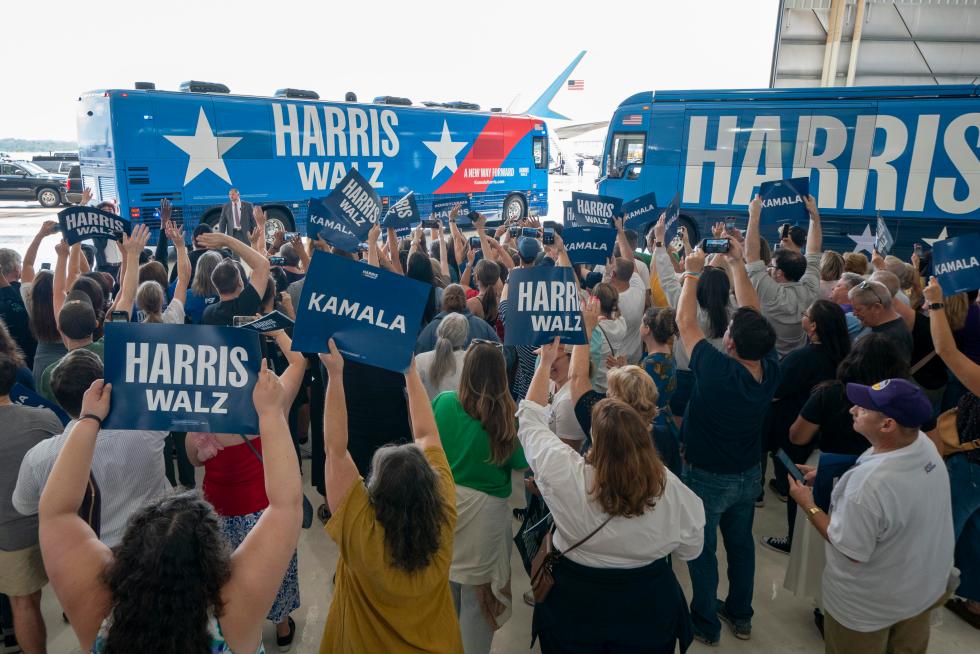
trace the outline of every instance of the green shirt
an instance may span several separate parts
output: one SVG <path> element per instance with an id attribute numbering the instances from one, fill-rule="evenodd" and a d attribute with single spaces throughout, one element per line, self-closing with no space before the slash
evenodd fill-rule
<path id="1" fill-rule="evenodd" d="M 447 391 L 437 396 L 433 402 L 433 409 L 441 440 L 456 483 L 500 498 L 510 497 L 512 488 L 511 469 L 523 469 L 528 467 L 521 445 L 515 437 L 514 444 L 515 448 L 509 460 L 503 465 L 490 464 L 491 454 L 489 438 L 480 422 L 466 413 L 455 392 Z"/>
<path id="2" fill-rule="evenodd" d="M 51 377 L 54 369 L 62 359 L 59 359 L 45 368 L 43 373 L 37 391 L 44 397 L 50 401 L 57 403 L 51 388 Z M 85 349 L 91 351 L 97 355 L 100 359 L 104 359 L 104 341 L 101 339 L 77 349 Z"/>

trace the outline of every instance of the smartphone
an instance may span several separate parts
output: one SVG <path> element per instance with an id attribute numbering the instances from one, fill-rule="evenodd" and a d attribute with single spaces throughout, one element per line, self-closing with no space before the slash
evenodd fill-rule
<path id="1" fill-rule="evenodd" d="M 736 227 L 734 219 L 729 219 L 725 221 L 725 229 L 727 233 L 732 233 Z"/>
<path id="2" fill-rule="evenodd" d="M 553 245 L 555 241 L 555 233 L 554 229 L 550 228 L 544 228 L 543 232 L 542 241 L 543 245 Z"/>
<path id="3" fill-rule="evenodd" d="M 521 235 L 525 237 L 536 238 L 540 237 L 541 233 L 539 229 L 535 228 L 527 227 L 522 227 Z"/>
<path id="4" fill-rule="evenodd" d="M 922 255 L 922 246 L 920 243 L 916 243 L 915 245 L 914 243 L 913 250 L 915 255 L 921 257 Z"/>
<path id="5" fill-rule="evenodd" d="M 286 262 L 285 257 L 281 256 L 270 256 L 268 257 L 270 265 L 277 266 L 283 266 Z"/>
<path id="6" fill-rule="evenodd" d="M 726 238 L 720 238 L 718 239 L 712 238 L 703 240 L 703 251 L 708 254 L 723 253 L 727 253 L 730 248 L 730 241 Z"/>
<path id="7" fill-rule="evenodd" d="M 40 265 L 41 270 L 49 270 L 51 269 L 51 265 L 49 262 L 45 262 Z"/>
<path id="8" fill-rule="evenodd" d="M 780 227 L 780 239 L 784 239 L 789 238 L 789 236 L 791 225 L 787 223 Z"/>
<path id="9" fill-rule="evenodd" d="M 550 220 L 545 220 L 542 224 L 545 229 L 550 229 L 554 230 L 555 228 L 558 224 L 556 221 Z"/>
<path id="10" fill-rule="evenodd" d="M 801 484 L 805 484 L 805 476 L 799 469 L 782 448 L 780 448 L 776 454 L 777 459 L 782 463 L 792 477 Z"/>
<path id="11" fill-rule="evenodd" d="M 512 238 L 517 238 L 521 233 L 521 227 L 515 225 L 511 225 L 508 229 L 509 235 Z"/>
<path id="12" fill-rule="evenodd" d="M 469 238 L 469 245 L 471 249 L 478 250 L 481 248 L 481 240 L 479 236 L 473 236 Z"/>
<path id="13" fill-rule="evenodd" d="M 426 219 L 422 221 L 422 226 L 426 228 L 436 228 L 440 227 L 441 223 L 438 219 Z"/>
<path id="14" fill-rule="evenodd" d="M 113 310 L 110 315 L 110 322 L 130 322 L 130 317 L 128 312 L 123 310 Z"/>
<path id="15" fill-rule="evenodd" d="M 288 232 L 284 234 L 284 242 L 289 242 L 300 237 L 300 234 L 297 232 Z"/>
<path id="16" fill-rule="evenodd" d="M 240 315 L 233 317 L 233 326 L 240 327 L 251 322 L 256 319 L 252 316 L 244 316 Z"/>

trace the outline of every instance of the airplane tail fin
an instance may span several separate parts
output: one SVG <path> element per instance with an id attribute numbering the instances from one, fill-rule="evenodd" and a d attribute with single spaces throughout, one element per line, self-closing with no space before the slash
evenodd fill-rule
<path id="1" fill-rule="evenodd" d="M 548 106 L 551 101 L 561 89 L 575 68 L 587 52 L 582 50 L 575 58 L 551 84 L 544 92 L 524 113 L 540 118 L 550 119 L 569 120 L 569 118 L 554 111 Z"/>

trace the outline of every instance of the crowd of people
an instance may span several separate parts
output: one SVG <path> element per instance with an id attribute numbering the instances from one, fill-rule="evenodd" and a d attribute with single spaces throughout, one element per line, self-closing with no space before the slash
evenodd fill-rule
<path id="1" fill-rule="evenodd" d="M 37 251 L 45 238 L 58 238 L 58 224 L 46 221 L 24 253 L 0 248 L 0 587 L 10 601 L 16 638 L 25 654 L 47 652 L 40 593 L 48 581 L 83 650 L 95 652 L 261 652 L 264 622 L 272 622 L 281 652 L 294 643 L 300 570 L 318 563 L 296 559 L 300 529 L 313 518 L 302 489 L 300 447 L 310 447 L 312 485 L 323 498 L 316 512 L 340 552 L 319 652 L 433 652 L 487 654 L 518 600 L 534 606 L 530 642 L 547 652 L 684 652 L 693 640 L 751 639 L 757 546 L 786 556 L 785 588 L 813 604 L 814 620 L 829 653 L 925 652 L 932 610 L 943 606 L 980 630 L 980 376 L 980 311 L 976 290 L 946 297 L 922 260 L 824 251 L 820 216 L 812 197 L 805 200 L 810 224 L 781 229 L 771 244 L 760 231 L 761 200 L 750 203 L 745 232 L 724 221 L 711 229 L 728 251 L 709 255 L 682 236 L 670 242 L 664 216 L 641 235 L 614 219 L 617 247 L 604 266 L 572 265 L 557 224 L 552 244 L 468 214 L 477 237 L 465 236 L 455 209 L 447 224 L 403 237 L 374 225 L 365 251 L 345 252 L 321 239 L 268 230 L 264 211 L 232 192 L 216 230 L 202 223 L 186 236 L 164 200 L 155 250 L 146 225 L 116 241 L 57 246 L 53 269 L 36 269 Z M 115 321 L 226 326 L 276 310 L 293 319 L 315 250 L 408 276 L 429 286 L 412 364 L 403 374 L 344 359 L 332 339 L 321 354 L 292 353 L 289 329 L 269 333 L 254 398 L 259 434 L 101 429 L 114 399 L 103 373 L 105 323 Z M 506 346 L 509 274 L 538 266 L 570 267 L 579 283 L 585 343 Z M 786 502 L 786 531 L 755 540 L 753 516 L 769 495 Z M 519 549 L 529 577 L 511 578 L 515 538 L 531 547 Z M 524 509 L 510 510 L 514 480 L 524 476 Z M 689 598 L 674 573 L 683 560 L 691 578 Z M 51 408 L 24 405 L 19 391 L 37 393 Z M 720 573 L 728 575 L 727 596 L 718 598 Z M 724 567 L 717 556 L 719 532 L 727 555 Z"/>

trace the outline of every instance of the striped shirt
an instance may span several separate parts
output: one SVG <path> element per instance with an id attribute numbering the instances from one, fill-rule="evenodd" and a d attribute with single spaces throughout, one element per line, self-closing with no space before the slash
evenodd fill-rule
<path id="1" fill-rule="evenodd" d="M 112 548 L 121 542 L 128 520 L 133 513 L 172 489 L 165 475 L 163 450 L 168 432 L 156 431 L 102 430 L 97 435 L 91 470 L 101 494 L 101 541 Z M 13 507 L 24 516 L 37 514 L 41 493 L 59 454 L 77 420 L 71 420 L 62 434 L 42 441 L 28 451 L 21 465 L 12 500 Z"/>

